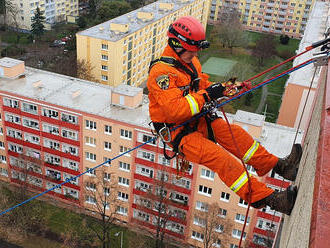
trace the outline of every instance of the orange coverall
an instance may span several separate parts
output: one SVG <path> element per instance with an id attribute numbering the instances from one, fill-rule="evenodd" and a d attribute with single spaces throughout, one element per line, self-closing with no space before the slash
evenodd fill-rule
<path id="1" fill-rule="evenodd" d="M 200 79 L 199 87 L 199 91 L 193 92 L 190 90 L 188 95 L 183 96 L 183 90 L 184 86 L 189 86 L 191 79 L 189 75 L 183 71 L 161 62 L 154 64 L 150 71 L 147 85 L 149 92 L 149 111 L 152 122 L 181 124 L 188 120 L 201 111 L 205 102 L 203 94 L 207 94 L 205 90 L 211 83 L 208 79 L 208 75 L 201 72 L 201 65 L 198 59 L 195 57 L 192 62 L 197 70 Z M 208 133 L 205 118 L 200 117 L 197 130 L 183 137 L 179 146 L 179 151 L 182 152 L 187 160 L 196 163 L 201 164 L 216 172 L 223 182 L 243 199 L 247 202 L 249 192 L 248 181 L 246 173 L 241 162 L 231 154 L 240 157 L 233 142 L 227 123 L 220 118 L 214 120 L 211 124 L 217 144 L 208 139 Z M 275 166 L 278 160 L 277 157 L 267 152 L 265 148 L 258 143 L 243 129 L 237 125 L 231 124 L 232 131 L 243 157 L 243 161 L 253 167 L 259 176 L 263 176 Z M 263 183 L 259 182 L 255 177 L 251 176 L 250 179 L 252 188 L 251 203 L 258 201 L 272 194 L 273 190 L 269 188 Z M 190 67 L 180 59 L 170 46 L 166 46 L 162 56 L 170 57 L 174 58 L 190 69 Z M 172 141 L 182 128 L 171 132 Z M 161 81 L 165 82 L 164 87 L 159 86 Z"/>

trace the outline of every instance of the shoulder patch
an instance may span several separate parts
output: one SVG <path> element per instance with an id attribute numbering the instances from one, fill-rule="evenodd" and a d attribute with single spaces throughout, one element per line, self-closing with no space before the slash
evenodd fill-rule
<path id="1" fill-rule="evenodd" d="M 156 81 L 158 85 L 161 89 L 165 90 L 169 88 L 169 76 L 167 75 L 161 75 L 157 77 L 156 80 Z"/>

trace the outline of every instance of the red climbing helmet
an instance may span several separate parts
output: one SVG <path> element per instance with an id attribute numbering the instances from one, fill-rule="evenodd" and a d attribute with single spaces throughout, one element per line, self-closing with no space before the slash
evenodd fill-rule
<path id="1" fill-rule="evenodd" d="M 210 43 L 205 40 L 205 30 L 201 23 L 195 18 L 190 16 L 186 16 L 178 19 L 172 24 L 170 26 L 168 32 L 168 37 L 177 39 L 180 43 L 182 47 L 189 51 L 199 51 L 200 49 L 204 49 L 209 47 Z"/>

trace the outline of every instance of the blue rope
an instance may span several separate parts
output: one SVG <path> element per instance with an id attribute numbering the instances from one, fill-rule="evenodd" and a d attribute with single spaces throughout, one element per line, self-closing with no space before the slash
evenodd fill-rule
<path id="1" fill-rule="evenodd" d="M 157 139 L 158 138 L 156 135 L 155 137 L 129 150 L 118 155 L 113 158 L 106 161 L 94 167 L 89 169 L 84 172 L 65 181 L 51 188 L 32 197 L 12 207 L 11 207 L 4 211 L 0 212 L 0 216 L 1 216 L 11 211 L 16 208 L 25 204 L 51 191 L 55 189 L 59 188 L 63 185 L 80 177 L 85 174 L 90 172 L 102 166 L 107 163 L 112 163 L 110 162 L 145 145 Z M 272 79 L 253 88 L 227 100 L 215 106 L 217 107 L 217 108 L 222 106 L 250 92 L 272 82 L 277 79 L 289 74 L 292 72 L 297 70 L 311 63 L 315 63 L 315 60 L 311 60 L 287 72 Z M 183 126 L 188 123 L 199 118 L 209 112 L 210 111 L 205 111 L 195 116 L 189 120 L 184 123 L 177 126 L 171 129 L 171 131 L 173 131 L 182 126 Z"/>

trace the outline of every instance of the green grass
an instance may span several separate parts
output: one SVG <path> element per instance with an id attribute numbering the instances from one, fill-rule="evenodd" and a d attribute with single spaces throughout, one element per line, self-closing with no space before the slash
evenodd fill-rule
<path id="1" fill-rule="evenodd" d="M 220 76 L 224 76 L 229 72 L 231 71 L 234 66 L 237 62 L 233 60 L 221 58 L 211 57 L 203 64 L 203 71 L 206 73 Z"/>

